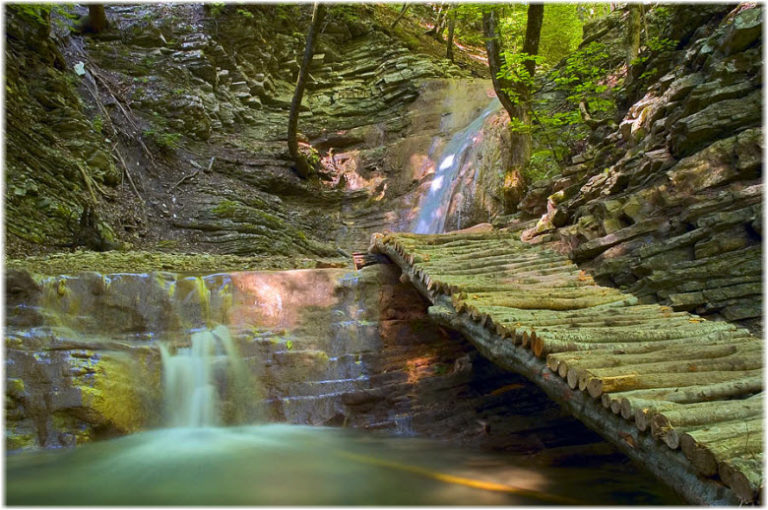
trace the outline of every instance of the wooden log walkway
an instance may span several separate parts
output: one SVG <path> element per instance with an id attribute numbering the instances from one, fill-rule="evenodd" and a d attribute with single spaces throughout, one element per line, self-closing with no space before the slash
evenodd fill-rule
<path id="1" fill-rule="evenodd" d="M 428 311 L 435 320 L 463 332 L 485 356 L 501 366 L 526 375 L 575 416 L 641 462 L 693 504 L 761 504 L 763 483 L 763 342 L 735 324 L 713 321 L 655 304 L 639 304 L 635 296 L 598 285 L 566 257 L 544 247 L 527 244 L 511 233 L 497 232 L 426 235 L 399 233 L 373 234 L 370 252 L 387 255 L 433 305 Z"/>

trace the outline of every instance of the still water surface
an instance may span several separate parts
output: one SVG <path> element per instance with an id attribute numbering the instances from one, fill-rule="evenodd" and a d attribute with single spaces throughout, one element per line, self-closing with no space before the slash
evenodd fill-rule
<path id="1" fill-rule="evenodd" d="M 15 454 L 6 456 L 6 505 L 473 505 L 549 505 L 570 504 L 593 505 L 666 505 L 683 503 L 674 494 L 619 455 L 584 455 L 575 467 L 554 463 L 547 455 L 530 457 L 468 450 L 430 440 L 376 436 L 342 429 L 275 424 L 256 426 L 159 429 L 112 440 L 92 443 L 70 450 Z"/>

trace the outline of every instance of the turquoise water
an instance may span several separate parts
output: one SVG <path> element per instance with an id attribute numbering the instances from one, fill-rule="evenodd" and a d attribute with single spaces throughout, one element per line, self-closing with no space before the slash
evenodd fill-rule
<path id="1" fill-rule="evenodd" d="M 6 505 L 441 505 L 555 505 L 559 504 L 654 505 L 681 504 L 681 500 L 620 456 L 612 454 L 578 455 L 578 467 L 567 467 L 568 462 L 551 456 L 518 456 L 457 448 L 440 442 L 410 438 L 385 437 L 338 429 L 277 424 L 260 426 L 162 429 L 85 445 L 69 450 L 14 454 L 6 456 Z"/>

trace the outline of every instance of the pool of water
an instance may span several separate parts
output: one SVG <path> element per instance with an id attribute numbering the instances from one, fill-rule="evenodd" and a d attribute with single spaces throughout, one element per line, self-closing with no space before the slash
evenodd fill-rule
<path id="1" fill-rule="evenodd" d="M 682 500 L 621 456 L 583 453 L 570 460 L 551 454 L 524 456 L 466 449 L 431 440 L 373 435 L 343 429 L 276 424 L 258 426 L 160 429 L 111 440 L 88 444 L 72 449 L 6 455 L 6 504 L 11 505 L 556 505 L 661 505 L 682 504 Z"/>

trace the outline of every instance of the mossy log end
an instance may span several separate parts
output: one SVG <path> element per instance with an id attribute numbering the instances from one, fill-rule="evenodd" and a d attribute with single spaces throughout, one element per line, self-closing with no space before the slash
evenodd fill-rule
<path id="1" fill-rule="evenodd" d="M 528 246 L 511 235 L 496 231 L 422 236 L 414 234 L 374 234 L 371 250 L 389 256 L 419 291 L 434 304 L 428 312 L 435 321 L 463 332 L 486 357 L 503 367 L 526 375 L 581 420 L 646 465 L 692 502 L 711 504 L 723 494 L 721 481 L 729 487 L 730 501 L 754 502 L 762 482 L 762 471 L 753 458 L 762 451 L 762 441 L 740 441 L 738 435 L 711 434 L 736 420 L 762 432 L 762 342 L 747 331 L 724 322 L 714 322 L 661 305 L 638 305 L 636 297 L 599 286 L 567 259 L 545 248 Z M 662 457 L 672 464 L 659 466 Z"/>
<path id="2" fill-rule="evenodd" d="M 762 418 L 747 420 L 739 420 L 720 423 L 701 429 L 690 430 L 680 435 L 680 447 L 685 455 L 699 472 L 706 476 L 712 476 L 718 473 L 718 462 L 738 456 L 754 456 L 763 451 L 763 429 Z"/>

